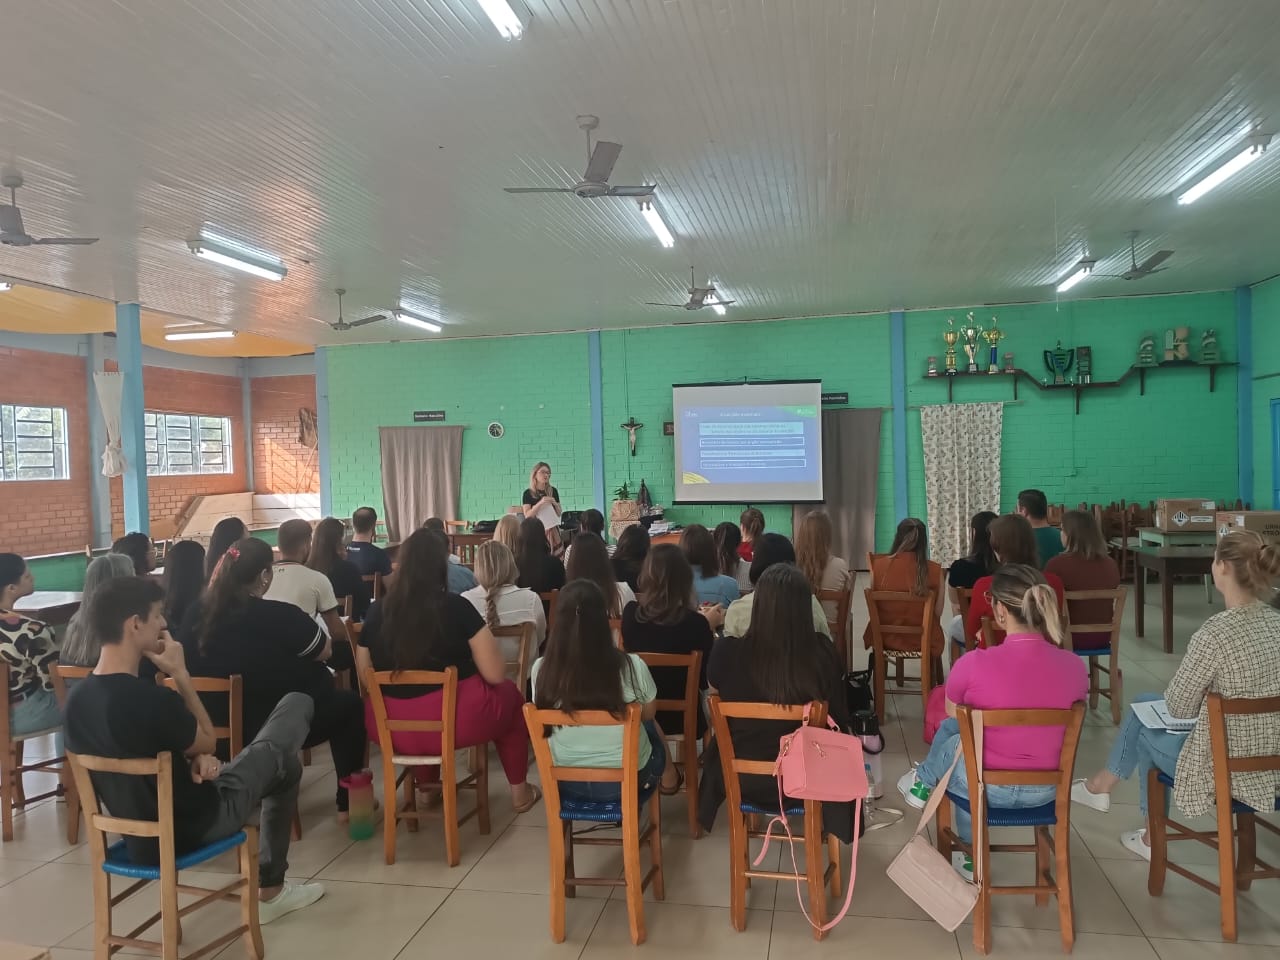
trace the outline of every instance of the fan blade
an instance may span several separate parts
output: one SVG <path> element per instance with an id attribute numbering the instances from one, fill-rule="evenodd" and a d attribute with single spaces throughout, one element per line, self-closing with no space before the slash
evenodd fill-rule
<path id="1" fill-rule="evenodd" d="M 603 183 L 607 182 L 622 148 L 621 144 L 605 141 L 598 141 L 593 149 L 583 180 L 588 182 Z"/>
<path id="2" fill-rule="evenodd" d="M 574 191 L 569 188 L 546 188 L 518 187 L 514 188 L 508 187 L 503 191 L 513 194 L 552 193 L 573 193 Z"/>
<path id="3" fill-rule="evenodd" d="M 352 328 L 358 327 L 387 319 L 386 314 L 379 314 L 350 322 L 348 326 Z"/>
<path id="4" fill-rule="evenodd" d="M 686 304 L 683 303 L 679 304 L 665 303 L 649 302 L 645 302 L 644 305 L 657 306 L 664 307 L 685 308 Z"/>
<path id="5" fill-rule="evenodd" d="M 712 306 L 725 306 L 734 304 L 737 301 L 731 300 L 719 300 L 715 301 L 705 301 L 705 305 Z"/>
<path id="6" fill-rule="evenodd" d="M 613 186 L 608 189 L 607 195 L 611 196 L 634 197 L 645 197 L 650 196 L 657 190 L 657 185 L 636 185 L 632 186 Z"/>
<path id="7" fill-rule="evenodd" d="M 67 237 L 65 238 L 52 238 L 34 239 L 32 243 L 40 245 L 90 245 L 98 242 L 99 238 L 89 238 Z"/>
<path id="8" fill-rule="evenodd" d="M 1155 268 L 1173 255 L 1174 250 L 1160 250 L 1148 257 L 1142 264 L 1137 267 L 1137 272 L 1145 274 L 1155 272 Z"/>
<path id="9" fill-rule="evenodd" d="M 5 204 L 0 206 L 0 234 L 24 235 L 25 231 L 20 210 L 15 206 Z"/>

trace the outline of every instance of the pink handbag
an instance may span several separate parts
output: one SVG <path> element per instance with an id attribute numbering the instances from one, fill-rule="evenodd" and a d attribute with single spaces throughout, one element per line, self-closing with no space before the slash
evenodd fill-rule
<path id="1" fill-rule="evenodd" d="M 752 866 L 758 866 L 766 855 L 774 827 L 780 823 L 789 840 L 793 840 L 786 814 L 786 800 L 813 800 L 827 802 L 856 802 L 850 876 L 844 904 L 836 917 L 820 928 L 809 916 L 801 892 L 801 880 L 796 881 L 798 902 L 806 918 L 815 929 L 826 931 L 838 924 L 850 908 L 856 873 L 861 806 L 869 791 L 861 743 L 856 737 L 843 733 L 828 716 L 827 728 L 809 726 L 809 719 L 814 703 L 805 705 L 802 727 L 781 738 L 775 772 L 778 788 L 780 814 L 771 820 L 766 831 L 765 842 Z M 789 845 L 794 871 L 799 874 L 795 853 L 795 843 Z"/>

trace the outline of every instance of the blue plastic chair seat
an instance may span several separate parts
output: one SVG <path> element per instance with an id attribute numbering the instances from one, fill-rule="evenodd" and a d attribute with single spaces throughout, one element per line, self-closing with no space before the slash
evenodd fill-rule
<path id="1" fill-rule="evenodd" d="M 1233 814 L 1250 813 L 1255 813 L 1260 812 L 1253 808 L 1233 798 L 1231 805 Z M 1157 771 L 1158 780 L 1167 787 L 1173 788 L 1175 784 L 1174 778 L 1162 771 Z M 1280 812 L 1280 796 L 1277 796 L 1274 809 Z"/>
<path id="2" fill-rule="evenodd" d="M 739 808 L 742 813 L 746 814 L 770 816 L 777 816 L 779 811 L 775 808 L 768 808 L 745 802 L 742 802 Z M 787 816 L 804 816 L 804 808 L 802 804 L 797 806 L 789 807 L 785 810 Z"/>
<path id="3" fill-rule="evenodd" d="M 135 879 L 160 880 L 160 866 L 136 864 L 130 860 L 125 841 L 121 840 L 108 847 L 103 868 L 104 872 L 115 875 Z M 247 834 L 242 831 L 177 857 L 176 866 L 179 871 L 201 864 L 239 846 L 247 841 Z"/>
<path id="4" fill-rule="evenodd" d="M 993 827 L 1012 827 L 1052 825 L 1056 824 L 1056 806 L 1054 801 L 1040 806 L 1027 808 L 1013 808 L 987 807 L 987 825 Z M 968 798 L 960 796 L 948 791 L 947 796 L 957 808 L 971 814 Z"/>
<path id="5" fill-rule="evenodd" d="M 574 800 L 561 795 L 560 804 L 560 819 L 564 821 L 604 823 L 622 823 L 623 816 L 621 803 Z M 638 808 L 642 808 L 653 795 L 657 787 L 656 783 L 651 789 L 641 791 L 638 800 Z"/>
<path id="6" fill-rule="evenodd" d="M 1111 656 L 1112 652 L 1110 646 L 1091 649 L 1074 649 L 1073 652 L 1082 657 L 1103 656 Z"/>

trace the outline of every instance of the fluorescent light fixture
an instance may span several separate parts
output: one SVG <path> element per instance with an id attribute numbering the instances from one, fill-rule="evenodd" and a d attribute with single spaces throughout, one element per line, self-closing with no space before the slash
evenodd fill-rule
<path id="1" fill-rule="evenodd" d="M 8 282 L 4 281 L 0 281 L 0 293 L 10 291 L 12 288 L 12 284 Z"/>
<path id="2" fill-rule="evenodd" d="M 1249 146 L 1199 181 L 1177 197 L 1177 204 L 1182 205 L 1189 205 L 1242 170 L 1254 161 L 1263 155 L 1270 140 L 1270 135 L 1256 135 L 1251 137 Z"/>
<path id="3" fill-rule="evenodd" d="M 1081 259 L 1076 266 L 1074 271 L 1057 285 L 1056 290 L 1060 293 L 1068 291 L 1091 273 L 1096 262 L 1095 260 Z"/>
<path id="4" fill-rule="evenodd" d="M 393 311 L 394 318 L 399 322 L 435 333 L 440 333 L 443 328 L 440 324 L 426 318 L 413 312 L 401 308 Z"/>
<path id="5" fill-rule="evenodd" d="M 640 205 L 642 215 L 661 244 L 665 248 L 674 247 L 675 239 L 651 200 L 641 200 Z"/>
<path id="6" fill-rule="evenodd" d="M 233 240 L 218 236 L 202 230 L 200 236 L 187 242 L 189 249 L 198 257 L 266 279 L 277 281 L 282 280 L 287 274 L 287 269 L 279 259 Z"/>
<path id="7" fill-rule="evenodd" d="M 165 335 L 165 341 L 190 341 L 224 339 L 231 339 L 237 335 L 237 330 L 219 329 L 217 330 L 209 330 L 179 333 L 170 333 Z"/>
<path id="8" fill-rule="evenodd" d="M 530 17 L 518 0 L 476 0 L 504 40 L 510 41 L 520 38 L 527 27 Z"/>

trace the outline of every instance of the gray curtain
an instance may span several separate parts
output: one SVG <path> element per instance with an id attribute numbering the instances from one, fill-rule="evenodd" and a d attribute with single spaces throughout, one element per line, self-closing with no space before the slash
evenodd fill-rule
<path id="1" fill-rule="evenodd" d="M 822 411 L 823 488 L 825 500 L 822 506 L 830 516 L 834 527 L 833 554 L 846 560 L 851 570 L 864 568 L 867 553 L 874 551 L 882 410 L 842 408 Z M 805 504 L 793 507 L 793 524 L 797 527 L 805 514 L 819 507 Z"/>
<path id="2" fill-rule="evenodd" d="M 396 542 L 403 540 L 427 519 L 434 516 L 446 520 L 458 517 L 463 426 L 449 427 L 379 427 L 384 512 L 389 540 Z"/>

